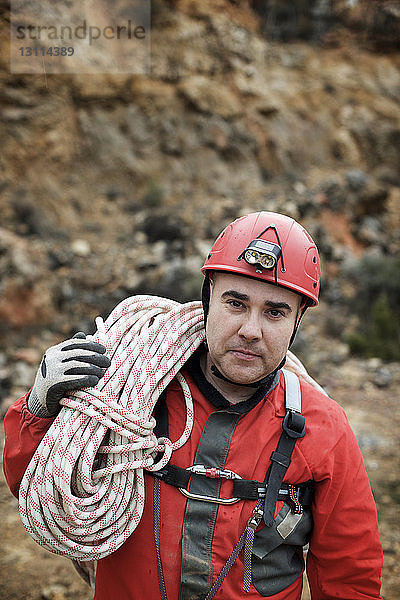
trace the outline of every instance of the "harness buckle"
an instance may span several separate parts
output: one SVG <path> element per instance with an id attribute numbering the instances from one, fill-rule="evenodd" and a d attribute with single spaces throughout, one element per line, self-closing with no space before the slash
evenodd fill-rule
<path id="1" fill-rule="evenodd" d="M 247 526 L 255 531 L 261 521 L 261 520 L 263 516 L 263 508 L 261 507 L 257 507 L 254 509 L 252 514 L 248 521 Z"/>
<path id="2" fill-rule="evenodd" d="M 232 480 L 235 479 L 242 479 L 238 474 L 227 469 L 220 469 L 213 467 L 207 467 L 204 465 L 194 465 L 187 468 L 187 470 L 199 475 L 203 475 L 210 478 L 220 478 Z M 229 505 L 237 502 L 241 499 L 237 497 L 223 498 L 192 493 L 185 488 L 179 487 L 179 491 L 186 497 L 190 499 L 220 504 Z"/>
<path id="3" fill-rule="evenodd" d="M 306 424 L 304 416 L 297 412 L 293 410 L 287 410 L 283 422 L 282 427 L 286 434 L 291 438 L 295 439 L 304 437 L 306 430 Z"/>

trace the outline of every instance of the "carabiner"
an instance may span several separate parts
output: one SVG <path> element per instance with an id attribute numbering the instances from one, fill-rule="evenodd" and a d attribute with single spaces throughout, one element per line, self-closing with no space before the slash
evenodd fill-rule
<path id="1" fill-rule="evenodd" d="M 227 469 L 218 469 L 214 467 L 207 467 L 203 465 L 194 465 L 186 469 L 200 475 L 213 478 L 236 479 L 242 479 L 238 474 Z M 222 498 L 192 493 L 184 488 L 178 488 L 182 494 L 190 499 L 220 504 L 229 505 L 237 502 L 241 499 L 236 497 L 228 498 Z"/>

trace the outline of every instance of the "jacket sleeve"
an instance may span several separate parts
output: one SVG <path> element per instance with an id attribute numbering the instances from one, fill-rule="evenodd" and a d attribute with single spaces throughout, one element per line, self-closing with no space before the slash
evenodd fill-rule
<path id="1" fill-rule="evenodd" d="M 371 600 L 381 599 L 380 592 L 381 585 L 380 576 L 382 565 L 382 547 L 379 539 L 376 507 L 359 446 L 344 414 L 340 428 L 342 432 L 333 448 L 323 456 L 323 461 L 316 468 L 315 503 L 313 508 L 314 528 L 307 559 L 307 570 L 312 600 L 350 599 L 355 600 Z"/>
<path id="2" fill-rule="evenodd" d="M 42 439 L 53 422 L 55 418 L 40 418 L 35 416 L 29 412 L 26 401 L 29 393 L 13 403 L 6 413 L 4 420 L 5 440 L 3 459 L 3 467 L 6 479 L 10 489 L 14 496 L 18 497 L 19 486 L 25 471 L 31 459 Z"/>

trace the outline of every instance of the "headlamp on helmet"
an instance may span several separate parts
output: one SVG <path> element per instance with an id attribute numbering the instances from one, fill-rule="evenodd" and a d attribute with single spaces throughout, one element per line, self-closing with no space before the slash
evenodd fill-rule
<path id="1" fill-rule="evenodd" d="M 250 242 L 249 246 L 245 249 L 238 259 L 239 260 L 243 258 L 249 265 L 257 265 L 265 269 L 271 269 L 275 268 L 282 253 L 281 247 L 277 244 L 257 238 Z M 257 269 L 257 272 L 262 272 Z"/>

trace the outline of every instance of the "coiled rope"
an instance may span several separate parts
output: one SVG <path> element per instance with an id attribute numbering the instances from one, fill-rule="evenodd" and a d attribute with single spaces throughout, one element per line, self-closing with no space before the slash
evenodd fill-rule
<path id="1" fill-rule="evenodd" d="M 93 339 L 105 345 L 112 364 L 97 386 L 72 393 L 61 401 L 63 407 L 32 458 L 20 485 L 19 510 L 23 524 L 34 540 L 49 551 L 80 561 L 96 561 L 115 551 L 129 538 L 139 522 L 143 511 L 145 498 L 143 469 L 156 470 L 166 465 L 173 451 L 183 445 L 189 437 L 193 423 L 193 407 L 189 387 L 179 370 L 204 339 L 203 311 L 200 301 L 183 304 L 163 298 L 143 295 L 126 299 L 115 308 L 104 323 L 104 332 L 97 331 Z M 187 417 L 186 426 L 180 438 L 173 443 L 167 438 L 156 439 L 153 433 L 155 422 L 152 413 L 160 394 L 175 376 L 179 382 L 185 398 Z M 154 461 L 159 451 L 164 453 L 156 465 Z"/>
<path id="2" fill-rule="evenodd" d="M 70 558 L 80 565 L 80 574 L 93 583 L 93 563 L 117 550 L 131 535 L 141 519 L 145 500 L 143 469 L 158 471 L 167 464 L 173 451 L 183 445 L 190 435 L 193 423 L 193 406 L 189 387 L 179 370 L 204 340 L 203 310 L 200 301 L 183 304 L 160 297 L 140 295 L 126 299 L 115 308 L 105 322 L 101 321 L 92 339 L 105 345 L 112 364 L 97 386 L 72 393 L 61 401 L 63 407 L 31 459 L 20 486 L 19 509 L 22 522 L 33 539 L 49 551 Z M 156 439 L 153 431 L 155 423 L 152 413 L 160 395 L 175 376 L 181 386 L 186 404 L 187 421 L 181 437 L 173 443 L 167 438 Z M 286 366 L 320 389 L 295 356 L 288 351 Z M 154 463 L 159 452 L 163 452 L 162 458 Z"/>

